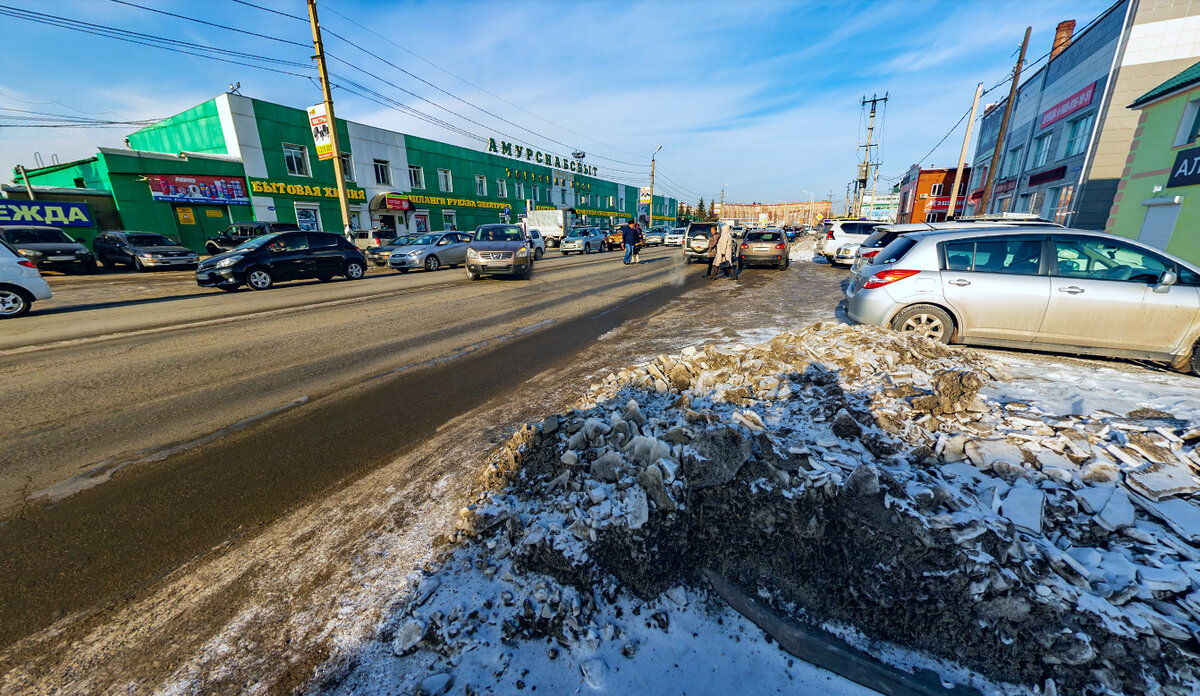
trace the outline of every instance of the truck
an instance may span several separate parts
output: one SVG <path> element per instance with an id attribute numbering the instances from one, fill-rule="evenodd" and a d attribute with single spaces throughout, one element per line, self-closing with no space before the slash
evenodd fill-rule
<path id="1" fill-rule="evenodd" d="M 571 231 L 574 216 L 574 212 L 570 210 L 534 210 L 526 213 L 524 220 L 527 229 L 538 229 L 545 238 L 547 247 L 560 247 L 563 238 Z"/>

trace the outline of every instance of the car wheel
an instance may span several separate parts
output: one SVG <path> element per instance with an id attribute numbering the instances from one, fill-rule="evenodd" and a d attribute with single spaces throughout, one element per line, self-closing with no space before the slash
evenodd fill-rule
<path id="1" fill-rule="evenodd" d="M 435 255 L 429 255 L 424 262 L 424 266 L 427 271 L 435 271 L 439 269 L 440 265 L 440 261 Z"/>
<path id="2" fill-rule="evenodd" d="M 954 334 L 954 323 L 950 315 L 944 310 L 933 305 L 915 305 L 900 312 L 892 321 L 892 328 L 899 332 L 916 334 L 944 344 L 949 343 Z"/>
<path id="3" fill-rule="evenodd" d="M 541 248 L 537 248 L 534 252 L 534 260 L 541 260 L 544 254 Z"/>
<path id="4" fill-rule="evenodd" d="M 345 266 L 343 275 L 350 280 L 354 280 L 361 279 L 365 274 L 366 270 L 363 264 L 359 261 L 351 260 Z"/>
<path id="5" fill-rule="evenodd" d="M 1200 376 L 1200 339 L 1196 343 L 1193 347 L 1192 354 L 1189 363 L 1190 368 L 1193 375 Z"/>
<path id="6" fill-rule="evenodd" d="M 476 281 L 481 278 L 481 274 L 471 271 L 468 267 L 467 272 L 467 276 L 470 281 Z"/>
<path id="7" fill-rule="evenodd" d="M 582 253 L 582 255 L 587 255 L 591 253 L 591 249 L 590 244 L 585 244 Z"/>
<path id="8" fill-rule="evenodd" d="M 32 301 L 25 292 L 16 288 L 0 288 L 0 318 L 9 318 L 21 316 L 27 313 L 31 307 Z"/>
<path id="9" fill-rule="evenodd" d="M 246 277 L 248 286 L 253 290 L 265 290 L 270 288 L 273 284 L 273 278 L 269 270 L 262 267 L 258 267 L 249 271 Z"/>
<path id="10" fill-rule="evenodd" d="M 139 272 L 144 272 L 148 270 L 141 261 L 137 257 L 133 257 L 133 266 L 135 270 Z"/>

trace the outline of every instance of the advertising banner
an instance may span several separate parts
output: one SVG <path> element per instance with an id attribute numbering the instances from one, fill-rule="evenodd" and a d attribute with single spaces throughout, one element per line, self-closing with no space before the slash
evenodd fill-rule
<path id="1" fill-rule="evenodd" d="M 649 204 L 652 202 L 651 197 L 652 199 L 651 187 L 641 187 L 640 192 L 641 190 L 639 201 L 639 203 L 644 204 Z"/>
<path id="2" fill-rule="evenodd" d="M 413 210 L 413 203 L 408 199 L 392 194 L 386 194 L 385 199 L 386 209 L 391 210 L 397 210 L 406 212 Z"/>
<path id="3" fill-rule="evenodd" d="M 1040 123 L 1039 128 L 1044 128 L 1061 119 L 1091 104 L 1096 85 L 1095 81 L 1076 93 L 1043 112 Z"/>
<path id="4" fill-rule="evenodd" d="M 1200 184 L 1200 148 L 1192 148 L 1187 150 L 1178 151 L 1167 185 L 1167 188 Z"/>
<path id="5" fill-rule="evenodd" d="M 950 196 L 941 196 L 937 197 L 931 197 L 927 199 L 925 208 L 926 212 L 947 212 L 949 207 Z M 955 212 L 962 212 L 965 202 L 965 197 L 958 197 L 956 201 Z"/>
<path id="6" fill-rule="evenodd" d="M 185 202 L 190 203 L 222 205 L 234 204 L 239 205 L 250 205 L 245 183 L 241 177 L 223 177 L 196 175 L 147 175 L 152 198 L 157 201 Z"/>
<path id="7" fill-rule="evenodd" d="M 332 159 L 333 153 L 329 121 L 324 103 L 308 107 L 307 111 L 318 158 L 320 160 Z"/>
<path id="8" fill-rule="evenodd" d="M 4 199 L 0 201 L 0 224 L 21 223 L 36 225 L 47 225 L 63 227 L 81 227 L 94 226 L 88 205 L 82 202 L 20 201 Z"/>

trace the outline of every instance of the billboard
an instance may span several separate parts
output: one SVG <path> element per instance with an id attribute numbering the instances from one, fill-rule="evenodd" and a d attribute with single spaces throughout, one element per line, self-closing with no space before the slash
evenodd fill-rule
<path id="1" fill-rule="evenodd" d="M 333 158 L 333 152 L 329 121 L 324 103 L 308 107 L 307 111 L 319 161 Z"/>
<path id="2" fill-rule="evenodd" d="M 226 177 L 195 175 L 151 175 L 146 175 L 152 198 L 157 201 L 183 202 L 204 204 L 225 205 L 231 204 L 246 205 L 250 203 L 244 180 L 240 177 Z"/>
<path id="3" fill-rule="evenodd" d="M 649 187 L 641 187 L 640 192 L 639 203 L 647 205 L 651 203 L 652 193 L 652 189 Z"/>
<path id="4" fill-rule="evenodd" d="M 1094 82 L 1042 113 L 1039 129 L 1044 128 L 1073 113 L 1090 105 L 1097 82 Z"/>
<path id="5" fill-rule="evenodd" d="M 4 199 L 0 201 L 0 224 L 23 223 L 34 225 L 49 225 L 65 227 L 86 227 L 94 225 L 87 203 L 79 202 L 24 201 Z"/>

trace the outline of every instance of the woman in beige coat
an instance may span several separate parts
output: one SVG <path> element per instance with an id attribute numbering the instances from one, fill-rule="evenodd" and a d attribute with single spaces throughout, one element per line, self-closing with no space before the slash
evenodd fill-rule
<path id="1" fill-rule="evenodd" d="M 720 224 L 720 233 L 717 241 L 716 254 L 714 262 L 714 268 L 720 268 L 723 263 L 728 263 L 725 274 L 728 278 L 731 272 L 734 280 L 737 280 L 739 270 L 737 261 L 734 256 L 734 242 L 731 229 L 728 225 Z"/>

